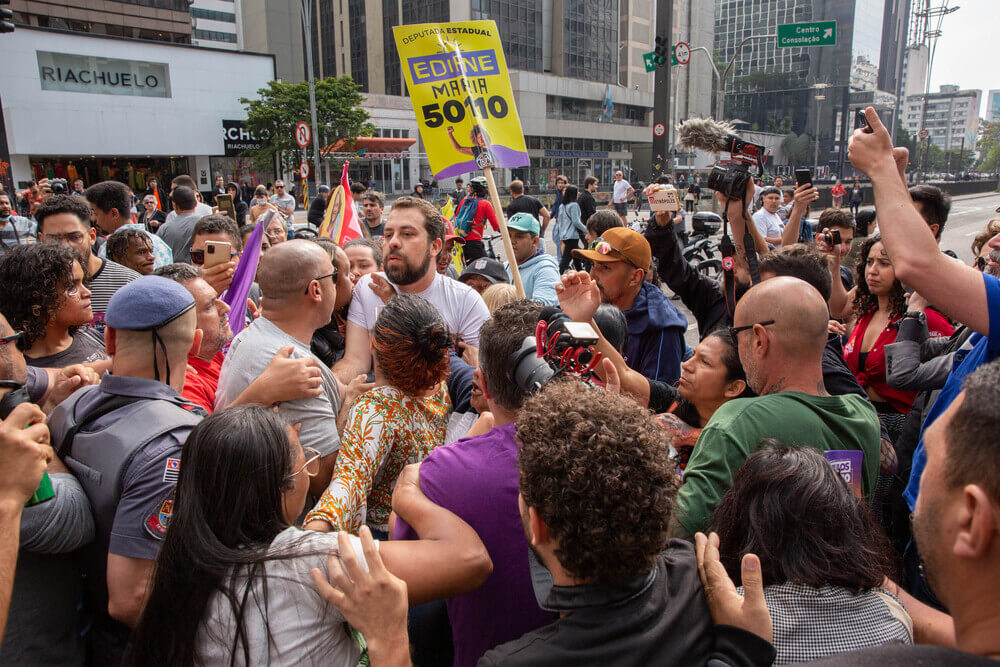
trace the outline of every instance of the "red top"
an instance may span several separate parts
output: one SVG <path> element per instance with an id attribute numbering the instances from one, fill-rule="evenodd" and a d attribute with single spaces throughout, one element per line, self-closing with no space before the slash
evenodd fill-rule
<path id="1" fill-rule="evenodd" d="M 872 309 L 869 313 L 860 318 L 843 350 L 844 359 L 863 388 L 869 387 L 887 400 L 895 409 L 904 414 L 909 413 L 917 392 L 894 389 L 886 384 L 886 365 L 884 347 L 895 342 L 898 332 L 897 323 L 903 318 L 899 317 L 891 319 L 886 328 L 881 332 L 868 353 L 863 370 L 859 368 L 862 341 L 876 309 Z M 926 313 L 928 329 L 931 337 L 945 336 L 950 337 L 954 331 L 952 327 L 944 317 L 931 309 L 927 309 Z"/>
<path id="2" fill-rule="evenodd" d="M 205 409 L 209 414 L 213 412 L 222 364 L 225 358 L 224 354 L 220 351 L 209 363 L 193 355 L 188 358 L 188 369 L 186 373 L 182 396 Z"/>
<path id="3" fill-rule="evenodd" d="M 842 196 L 846 194 L 846 189 L 842 186 L 834 186 L 831 190 L 831 194 L 834 196 Z"/>
<path id="4" fill-rule="evenodd" d="M 478 241 L 482 240 L 485 227 L 485 223 L 488 219 L 495 231 L 499 231 L 499 225 L 492 204 L 484 198 L 479 201 L 473 218 L 471 231 L 465 237 L 465 241 Z M 457 210 L 461 208 L 461 203 L 465 201 L 464 196 L 459 205 Z"/>

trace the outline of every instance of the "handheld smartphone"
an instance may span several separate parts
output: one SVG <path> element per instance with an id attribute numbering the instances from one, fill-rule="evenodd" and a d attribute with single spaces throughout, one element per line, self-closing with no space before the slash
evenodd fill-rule
<path id="1" fill-rule="evenodd" d="M 797 184 L 800 187 L 804 185 L 812 185 L 812 177 L 811 170 L 807 168 L 796 168 L 794 172 Z"/>
<path id="2" fill-rule="evenodd" d="M 855 117 L 855 122 L 854 129 L 861 129 L 866 133 L 873 133 L 874 130 L 868 121 L 864 108 L 857 110 Z"/>
<path id="3" fill-rule="evenodd" d="M 232 195 L 227 193 L 225 194 L 220 194 L 216 195 L 216 202 L 219 212 L 228 216 L 235 221 L 236 217 L 235 208 Z"/>
<path id="4" fill-rule="evenodd" d="M 208 268 L 229 262 L 232 251 L 232 245 L 228 242 L 206 241 L 204 267 Z"/>

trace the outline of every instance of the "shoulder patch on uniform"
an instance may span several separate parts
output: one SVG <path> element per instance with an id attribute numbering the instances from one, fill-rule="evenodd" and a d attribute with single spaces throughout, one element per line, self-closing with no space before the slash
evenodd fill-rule
<path id="1" fill-rule="evenodd" d="M 164 539 L 172 514 L 174 500 L 172 496 L 164 500 L 158 509 L 149 515 L 145 522 L 145 528 L 150 535 L 159 540 Z"/>
<path id="2" fill-rule="evenodd" d="M 163 482 L 168 483 L 176 484 L 178 480 L 181 458 L 168 458 L 166 460 L 163 478 Z"/>

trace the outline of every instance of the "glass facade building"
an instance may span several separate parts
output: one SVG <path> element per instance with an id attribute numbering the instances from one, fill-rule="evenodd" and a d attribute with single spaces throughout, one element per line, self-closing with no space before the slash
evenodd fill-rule
<path id="1" fill-rule="evenodd" d="M 746 121 L 748 129 L 779 134 L 807 135 L 812 142 L 819 141 L 818 166 L 838 171 L 843 166 L 847 135 L 853 129 L 852 112 L 859 106 L 874 105 L 881 110 L 894 108 L 897 70 L 906 30 L 888 29 L 904 25 L 909 0 L 716 0 L 715 58 L 726 65 L 735 57 L 735 64 L 725 85 L 725 117 Z M 775 35 L 782 24 L 836 20 L 836 45 L 804 48 L 781 48 L 774 37 L 750 40 L 740 49 L 740 43 L 750 36 Z M 814 151 L 807 159 L 797 155 L 799 164 L 813 163 Z"/>
<path id="2" fill-rule="evenodd" d="M 618 83 L 618 44 L 619 0 L 564 0 L 563 72 L 565 76 L 607 83 Z"/>
<path id="3" fill-rule="evenodd" d="M 492 20 L 496 21 L 504 48 L 508 68 L 539 72 L 543 71 L 543 59 L 542 8 L 541 3 L 536 0 L 471 0 L 471 16 L 473 20 Z"/>

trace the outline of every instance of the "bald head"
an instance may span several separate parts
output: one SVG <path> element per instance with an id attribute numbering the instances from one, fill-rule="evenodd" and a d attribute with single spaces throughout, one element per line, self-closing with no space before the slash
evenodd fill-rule
<path id="1" fill-rule="evenodd" d="M 826 343 L 829 314 L 827 304 L 815 288 L 798 278 L 777 277 L 753 286 L 738 303 L 734 315 L 734 327 L 741 327 L 770 321 L 774 323 L 740 333 L 738 339 L 740 357 L 748 376 L 749 383 L 755 392 L 762 393 L 777 377 L 786 378 L 786 386 L 794 382 L 794 376 L 811 377 L 822 372 L 822 354 Z"/>
<path id="2" fill-rule="evenodd" d="M 302 297 L 311 281 L 316 277 L 333 272 L 332 264 L 326 252 L 318 245 L 305 240 L 292 240 L 275 245 L 261 256 L 257 277 L 264 298 L 272 302 L 284 303 L 291 299 Z"/>

